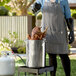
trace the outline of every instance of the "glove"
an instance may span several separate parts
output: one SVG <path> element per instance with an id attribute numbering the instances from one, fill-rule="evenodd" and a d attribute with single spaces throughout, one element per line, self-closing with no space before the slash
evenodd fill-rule
<path id="1" fill-rule="evenodd" d="M 66 20 L 67 24 L 69 31 L 70 29 L 69 38 L 69 44 L 71 44 L 74 40 L 74 30 L 73 19 L 71 18 L 67 19 Z"/>
<path id="2" fill-rule="evenodd" d="M 36 13 L 39 9 L 40 11 L 41 5 L 41 4 L 35 3 L 32 10 L 34 12 L 32 13 Z"/>
<path id="3" fill-rule="evenodd" d="M 71 44 L 74 40 L 74 31 L 70 31 L 69 38 L 69 44 Z"/>

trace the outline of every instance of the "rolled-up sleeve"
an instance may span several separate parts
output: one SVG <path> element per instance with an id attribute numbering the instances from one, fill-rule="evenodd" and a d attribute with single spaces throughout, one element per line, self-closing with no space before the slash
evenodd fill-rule
<path id="1" fill-rule="evenodd" d="M 71 14 L 69 5 L 68 0 L 64 0 L 65 4 L 64 2 L 64 11 L 65 17 L 66 19 L 71 18 Z"/>

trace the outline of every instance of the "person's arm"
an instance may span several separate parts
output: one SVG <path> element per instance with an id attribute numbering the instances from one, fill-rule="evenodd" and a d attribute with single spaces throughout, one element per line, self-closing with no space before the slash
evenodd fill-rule
<path id="1" fill-rule="evenodd" d="M 74 22 L 72 18 L 67 18 L 69 19 L 66 19 L 67 24 L 69 31 L 70 29 L 69 38 L 69 44 L 71 44 L 74 40 Z"/>
<path id="2" fill-rule="evenodd" d="M 69 5 L 68 0 L 64 0 L 64 11 L 65 17 L 66 19 L 71 18 L 71 13 Z"/>
<path id="3" fill-rule="evenodd" d="M 35 13 L 39 10 L 40 10 L 42 5 L 41 4 L 42 0 L 36 0 L 36 1 L 33 6 L 33 10 L 32 8 L 33 13 Z"/>
<path id="4" fill-rule="evenodd" d="M 74 24 L 72 17 L 71 19 L 71 14 L 69 6 L 68 0 L 65 0 L 64 11 L 65 16 L 68 28 L 70 30 L 69 37 L 69 44 L 71 44 L 74 40 L 74 26 L 73 22 Z"/>

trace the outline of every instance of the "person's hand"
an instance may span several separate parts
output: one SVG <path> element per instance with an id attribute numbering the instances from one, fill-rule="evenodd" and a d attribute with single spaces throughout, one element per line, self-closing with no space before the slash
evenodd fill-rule
<path id="1" fill-rule="evenodd" d="M 40 11 L 41 5 L 41 4 L 35 3 L 32 10 L 34 12 L 32 13 L 36 13 L 39 9 Z"/>
<path id="2" fill-rule="evenodd" d="M 70 31 L 69 36 L 69 44 L 73 43 L 74 39 L 74 31 Z"/>

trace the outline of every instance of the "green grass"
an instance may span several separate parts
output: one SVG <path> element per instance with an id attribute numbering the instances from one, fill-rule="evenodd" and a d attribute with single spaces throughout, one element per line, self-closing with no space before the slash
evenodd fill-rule
<path id="1" fill-rule="evenodd" d="M 57 69 L 56 76 L 65 76 L 65 75 L 62 64 L 60 58 L 61 57 L 57 57 Z M 76 58 L 71 56 L 70 55 L 71 65 L 71 76 L 76 76 Z M 17 68 L 18 66 L 23 65 L 25 64 L 19 59 L 17 59 L 16 62 L 16 68 L 15 75 L 13 76 L 17 76 L 18 73 Z M 22 72 L 21 71 L 20 76 L 24 76 L 24 73 Z M 48 59 L 47 57 L 46 63 L 48 66 Z M 29 74 L 27 75 L 29 76 L 33 76 L 35 75 Z M 40 75 L 41 76 L 45 76 L 45 72 L 44 74 Z M 48 76 L 50 76 L 50 73 L 48 71 Z M 24 61 L 26 61 L 25 58 Z"/>

